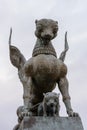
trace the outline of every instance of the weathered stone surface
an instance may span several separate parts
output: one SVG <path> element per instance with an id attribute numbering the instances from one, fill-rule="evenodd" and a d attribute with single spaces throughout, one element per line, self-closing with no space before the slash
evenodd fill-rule
<path id="1" fill-rule="evenodd" d="M 32 57 L 27 60 L 25 58 L 18 48 L 14 46 L 11 45 L 11 40 L 12 30 L 11 28 L 9 39 L 9 46 L 10 58 L 11 62 L 18 70 L 18 75 L 21 82 L 23 86 L 23 94 L 24 106 L 22 110 L 22 115 L 28 115 L 28 113 L 33 106 L 43 101 L 43 93 L 52 92 L 52 91 L 56 86 L 57 83 L 58 85 L 58 87 L 62 95 L 63 101 L 65 105 L 67 113 L 70 116 L 78 116 L 78 114 L 77 113 L 73 111 L 72 107 L 69 93 L 68 88 L 68 80 L 66 74 L 67 76 L 67 67 L 64 62 L 65 57 L 68 50 L 69 49 L 67 39 L 67 31 L 65 34 L 65 45 L 64 50 L 61 54 L 59 58 L 57 58 L 57 55 L 55 50 L 53 46 L 51 41 L 57 36 L 58 28 L 58 22 L 50 19 L 40 19 L 42 20 L 37 20 L 35 21 L 36 25 L 35 36 L 36 34 L 37 40 L 35 46 L 33 50 Z M 18 113 L 18 117 L 19 119 L 19 115 Z M 37 112 L 36 115 L 37 117 Z"/>
<path id="2" fill-rule="evenodd" d="M 68 85 L 69 87 L 67 76 L 66 78 L 67 72 L 67 67 L 64 62 L 65 57 L 68 50 L 69 49 L 67 39 L 67 31 L 65 34 L 65 45 L 64 50 L 61 54 L 59 58 L 57 58 L 57 55 L 51 41 L 57 36 L 58 26 L 58 22 L 50 19 L 40 19 L 42 20 L 37 20 L 35 21 L 36 25 L 35 36 L 36 34 L 37 40 L 35 46 L 32 53 L 32 57 L 27 60 L 25 58 L 18 48 L 14 46 L 11 45 L 11 40 L 12 30 L 11 28 L 9 39 L 9 46 L 10 58 L 11 62 L 18 70 L 18 75 L 21 82 L 23 86 L 23 96 L 24 104 L 17 109 L 18 123 L 13 129 L 14 130 L 46 130 L 44 129 L 51 130 L 83 130 L 82 124 L 80 118 L 78 117 L 78 113 L 74 112 L 72 108 L 69 92 Z M 66 111 L 69 117 L 58 117 L 59 115 L 59 111 L 58 96 L 57 98 L 57 102 L 53 96 L 51 100 L 51 96 L 56 94 L 52 92 L 56 85 L 57 84 L 61 94 L 62 94 L 62 98 L 66 108 Z M 45 92 L 45 96 L 48 92 L 50 92 L 50 97 L 48 98 L 43 96 Z M 34 116 L 40 115 L 38 116 L 42 115 L 38 112 L 42 112 L 43 117 L 36 117 Z M 49 116 L 53 116 L 54 117 L 44 117 L 45 115 Z"/>
<path id="3" fill-rule="evenodd" d="M 36 117 L 32 116 L 34 117 L 25 117 L 21 124 L 20 129 L 18 130 L 84 130 L 82 124 L 80 117 Z"/>

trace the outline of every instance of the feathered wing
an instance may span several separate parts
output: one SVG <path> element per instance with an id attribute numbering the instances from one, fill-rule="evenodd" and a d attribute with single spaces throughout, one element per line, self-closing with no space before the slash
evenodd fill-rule
<path id="1" fill-rule="evenodd" d="M 65 34 L 65 45 L 64 50 L 60 55 L 59 59 L 63 61 L 64 62 L 66 54 L 66 52 L 67 52 L 69 48 L 67 40 L 67 31 Z"/>
<path id="2" fill-rule="evenodd" d="M 12 29 L 10 29 L 9 43 L 9 48 L 10 58 L 11 62 L 13 65 L 14 66 L 19 69 L 23 66 L 26 61 L 25 57 L 23 55 L 17 47 L 11 45 L 11 41 Z"/>

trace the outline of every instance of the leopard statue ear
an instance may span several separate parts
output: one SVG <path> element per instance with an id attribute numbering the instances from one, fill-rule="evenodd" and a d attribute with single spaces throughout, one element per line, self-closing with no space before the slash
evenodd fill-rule
<path id="1" fill-rule="evenodd" d="M 26 61 L 26 60 L 20 51 L 17 47 L 11 45 L 11 41 L 12 29 L 10 29 L 9 43 L 9 47 L 10 57 L 11 62 L 13 65 L 14 66 L 19 69 L 23 66 Z"/>
<path id="2" fill-rule="evenodd" d="M 38 20 L 36 18 L 35 22 L 37 25 Z"/>
<path id="3" fill-rule="evenodd" d="M 58 23 L 58 21 L 54 21 L 56 22 L 57 25 Z"/>
<path id="4" fill-rule="evenodd" d="M 44 98 L 46 95 L 46 93 L 43 93 Z"/>

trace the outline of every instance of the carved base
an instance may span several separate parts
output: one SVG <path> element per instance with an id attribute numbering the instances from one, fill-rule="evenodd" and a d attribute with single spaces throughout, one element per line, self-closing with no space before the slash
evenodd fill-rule
<path id="1" fill-rule="evenodd" d="M 32 116 L 34 117 L 25 117 L 22 122 L 19 129 L 17 130 L 84 130 L 82 124 L 80 117 L 36 117 Z"/>

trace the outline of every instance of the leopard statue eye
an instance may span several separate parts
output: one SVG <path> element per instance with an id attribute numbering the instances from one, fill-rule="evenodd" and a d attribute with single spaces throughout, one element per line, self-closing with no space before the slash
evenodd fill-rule
<path id="1" fill-rule="evenodd" d="M 42 32 L 43 30 L 42 26 L 41 25 L 37 25 L 37 27 L 36 27 L 38 31 L 38 32 Z"/>

